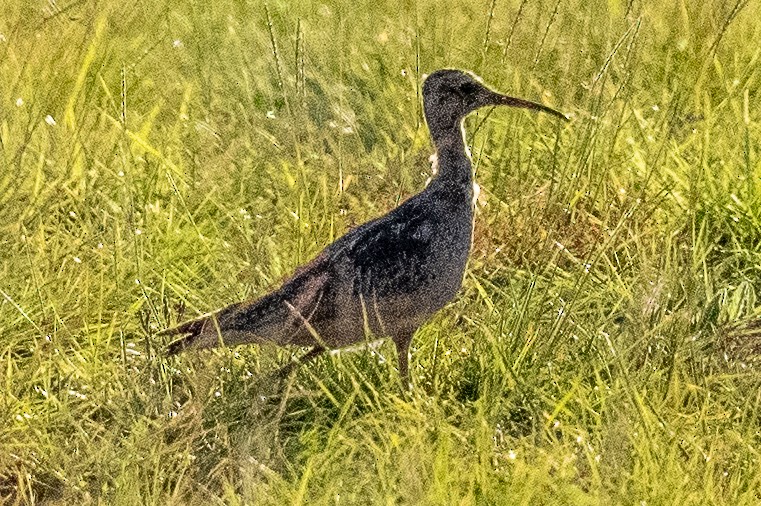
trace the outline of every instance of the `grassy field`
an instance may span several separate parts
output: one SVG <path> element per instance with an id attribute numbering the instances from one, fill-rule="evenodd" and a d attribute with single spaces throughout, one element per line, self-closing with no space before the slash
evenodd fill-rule
<path id="1" fill-rule="evenodd" d="M 541 0 L 299 2 L 39 1 L 10 0 L 0 4 L 0 502 L 7 504 L 471 504 L 740 505 L 761 503 L 761 75 L 761 5 L 743 0 L 696 2 Z M 412 354 L 413 392 L 400 393 L 394 347 L 325 356 L 303 368 L 281 389 L 260 380 L 302 351 L 251 346 L 165 358 L 157 329 L 235 301 L 264 293 L 350 227 L 383 213 L 422 188 L 430 174 L 430 143 L 421 113 L 420 86 L 425 73 L 443 67 L 469 68 L 501 91 L 558 107 L 573 117 L 569 124 L 516 109 L 471 116 L 465 124 L 482 193 L 478 205 L 474 248 L 461 295 L 415 335 Z"/>

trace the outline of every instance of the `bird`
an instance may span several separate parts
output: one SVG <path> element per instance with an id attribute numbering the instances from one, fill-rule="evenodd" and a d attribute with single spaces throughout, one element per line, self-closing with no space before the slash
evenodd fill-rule
<path id="1" fill-rule="evenodd" d="M 471 111 L 490 106 L 508 106 L 544 112 L 566 121 L 568 117 L 559 111 L 541 104 L 495 92 L 473 73 L 456 69 L 440 69 L 425 77 L 422 89 L 424 115 L 435 150 L 433 157 L 436 174 L 425 188 L 384 215 L 352 229 L 298 269 L 276 289 L 256 299 L 235 303 L 214 312 L 165 330 L 159 334 L 181 337 L 167 345 L 167 355 L 175 355 L 184 350 L 238 345 L 246 343 L 292 345 L 311 348 L 301 359 L 283 368 L 284 372 L 325 352 L 368 341 L 369 337 L 392 339 L 398 356 L 398 372 L 403 385 L 411 387 L 409 371 L 410 346 L 415 332 L 435 313 L 453 299 L 461 288 L 473 238 L 474 222 L 474 178 L 471 157 L 465 140 L 464 119 Z"/>

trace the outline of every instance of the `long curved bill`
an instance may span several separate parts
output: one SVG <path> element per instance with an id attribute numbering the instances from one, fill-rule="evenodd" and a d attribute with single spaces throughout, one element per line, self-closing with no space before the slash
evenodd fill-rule
<path id="1" fill-rule="evenodd" d="M 506 106 L 534 110 L 551 114 L 566 121 L 571 121 L 566 115 L 559 111 L 544 105 L 530 101 L 493 92 L 491 92 L 488 97 L 484 105 Z"/>

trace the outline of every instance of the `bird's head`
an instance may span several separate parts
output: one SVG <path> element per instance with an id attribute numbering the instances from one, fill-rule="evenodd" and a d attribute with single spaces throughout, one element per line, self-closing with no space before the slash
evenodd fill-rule
<path id="1" fill-rule="evenodd" d="M 565 115 L 558 111 L 540 104 L 494 92 L 484 85 L 480 78 L 470 73 L 451 69 L 436 70 L 427 77 L 423 85 L 423 92 L 424 112 L 429 128 L 434 135 L 438 131 L 445 131 L 458 127 L 463 118 L 476 109 L 487 106 L 496 106 L 500 105 L 531 109 L 546 112 L 568 121 Z"/>

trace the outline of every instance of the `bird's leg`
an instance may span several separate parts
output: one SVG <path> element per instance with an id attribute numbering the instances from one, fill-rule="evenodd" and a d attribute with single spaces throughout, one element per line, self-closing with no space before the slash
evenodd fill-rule
<path id="1" fill-rule="evenodd" d="M 313 359 L 325 351 L 326 351 L 326 348 L 322 346 L 314 346 L 310 351 L 300 358 L 291 362 L 280 369 L 276 372 L 274 376 L 278 378 L 286 378 L 296 367 L 305 363 Z"/>
<path id="2" fill-rule="evenodd" d="M 394 336 L 393 340 L 396 346 L 399 364 L 399 374 L 403 389 L 410 389 L 412 385 L 410 379 L 408 364 L 409 362 L 409 351 L 414 331 L 405 330 L 399 332 Z"/>

